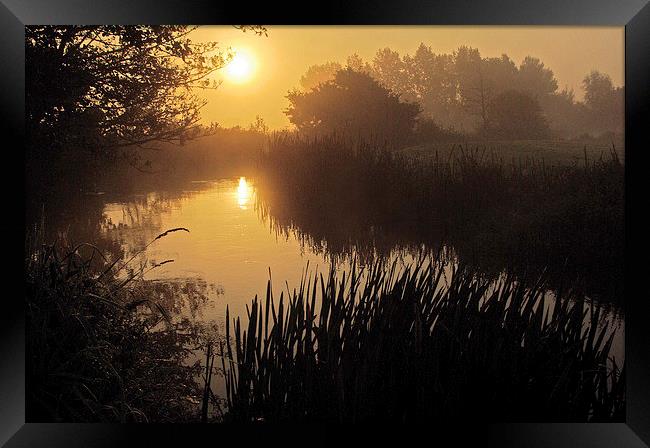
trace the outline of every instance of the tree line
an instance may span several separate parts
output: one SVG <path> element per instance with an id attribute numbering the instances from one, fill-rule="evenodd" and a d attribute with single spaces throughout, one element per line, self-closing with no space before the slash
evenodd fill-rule
<path id="1" fill-rule="evenodd" d="M 624 126 L 624 88 L 614 86 L 610 76 L 594 70 L 583 78 L 584 101 L 577 101 L 573 90 L 566 88 L 560 90 L 554 72 L 538 58 L 528 56 L 518 65 L 504 53 L 501 57 L 483 57 L 477 48 L 462 46 L 452 53 L 435 54 L 430 46 L 421 43 L 414 54 L 401 55 L 390 48 L 379 49 L 371 61 L 365 61 L 356 54 L 349 56 L 344 64 L 331 61 L 309 67 L 300 80 L 300 87 L 287 93 L 290 105 L 286 112 L 291 122 L 301 131 L 342 131 L 354 125 L 372 125 L 359 131 L 386 136 L 396 127 L 398 136 L 413 130 L 426 138 L 452 133 L 459 133 L 499 139 L 531 139 L 555 137 L 570 138 L 585 134 L 622 133 Z M 363 120 L 354 117 L 365 115 Z"/>

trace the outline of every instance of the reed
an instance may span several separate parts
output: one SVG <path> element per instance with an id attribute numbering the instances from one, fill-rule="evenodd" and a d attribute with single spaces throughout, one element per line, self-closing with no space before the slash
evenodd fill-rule
<path id="1" fill-rule="evenodd" d="M 258 194 L 260 212 L 277 232 L 294 234 L 317 252 L 323 252 L 336 258 L 390 253 L 394 248 L 417 249 L 424 243 L 434 251 L 449 245 L 466 262 L 485 272 L 499 273 L 506 269 L 521 272 L 548 269 L 557 287 L 566 282 L 580 283 L 585 293 L 611 303 L 622 304 L 624 209 L 624 167 L 615 150 L 594 159 L 580 160 L 568 165 L 555 164 L 541 158 L 503 158 L 498 151 L 457 145 L 449 152 L 422 159 L 387 150 L 381 146 L 360 142 L 353 144 L 334 137 L 307 140 L 289 136 L 279 136 L 272 140 L 261 159 Z"/>
<path id="2" fill-rule="evenodd" d="M 530 287 L 506 275 L 497 280 L 488 280 L 464 266 L 429 259 L 399 268 L 394 264 L 378 263 L 337 274 L 305 274 L 299 287 L 275 300 L 270 279 L 265 300 L 253 299 L 245 320 L 237 318 L 226 324 L 226 342 L 221 346 L 227 393 L 227 421 L 356 422 L 420 422 L 462 418 L 496 421 L 622 421 L 624 414 L 625 371 L 609 356 L 613 338 L 612 323 L 598 304 L 590 305 L 570 291 L 555 291 L 555 298 L 551 299 L 541 278 Z"/>

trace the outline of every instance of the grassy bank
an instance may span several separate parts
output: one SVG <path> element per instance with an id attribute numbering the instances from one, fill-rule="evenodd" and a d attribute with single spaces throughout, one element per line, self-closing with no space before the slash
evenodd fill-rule
<path id="1" fill-rule="evenodd" d="M 422 261 L 401 271 L 392 266 L 374 264 L 361 275 L 354 268 L 341 277 L 306 275 L 299 288 L 275 301 L 270 283 L 265 301 L 253 300 L 246 320 L 235 319 L 227 328 L 224 367 L 227 376 L 228 421 L 303 422 L 422 422 L 461 418 L 494 421 L 624 421 L 624 372 L 608 356 L 614 335 L 600 307 L 587 305 L 570 291 L 558 292 L 556 301 L 545 295 L 543 279 L 528 288 L 508 276 L 491 282 L 467 268 Z"/>
<path id="2" fill-rule="evenodd" d="M 544 160 L 547 165 L 571 165 L 576 163 L 583 164 L 585 155 L 591 160 L 596 160 L 602 157 L 608 157 L 612 149 L 614 148 L 620 160 L 624 160 L 625 149 L 623 135 L 615 134 L 608 134 L 596 138 L 586 135 L 580 138 L 572 139 L 538 140 L 496 140 L 474 139 L 470 136 L 463 138 L 459 138 L 449 142 L 432 139 L 427 143 L 405 147 L 399 150 L 402 154 L 427 159 L 434 159 L 437 153 L 439 157 L 447 158 L 454 152 L 459 145 L 476 148 L 482 151 L 497 153 L 504 161 L 519 160 Z"/>
<path id="3" fill-rule="evenodd" d="M 259 194 L 262 214 L 280 231 L 296 233 L 315 249 L 335 256 L 389 251 L 396 247 L 417 248 L 424 243 L 435 249 L 443 245 L 452 246 L 462 259 L 487 273 L 497 274 L 504 270 L 521 272 L 549 270 L 557 286 L 567 282 L 609 302 L 622 302 L 624 167 L 615 150 L 595 159 L 587 157 L 573 164 L 550 164 L 542 159 L 503 159 L 501 152 L 458 146 L 447 154 L 438 153 L 423 159 L 390 151 L 368 144 L 350 145 L 333 138 L 307 141 L 289 137 L 274 140 L 262 158 Z"/>

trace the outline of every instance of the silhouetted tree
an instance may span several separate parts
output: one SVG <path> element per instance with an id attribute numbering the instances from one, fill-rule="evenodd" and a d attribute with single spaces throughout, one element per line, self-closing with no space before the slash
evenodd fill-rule
<path id="1" fill-rule="evenodd" d="M 484 65 L 478 49 L 462 46 L 455 52 L 454 57 L 455 64 L 454 67 L 458 84 L 460 104 L 468 113 L 479 118 L 480 128 L 486 130 L 489 126 L 488 106 L 495 95 L 494 87 L 491 82 L 486 77 L 484 71 Z"/>
<path id="2" fill-rule="evenodd" d="M 319 135 L 331 133 L 338 133 L 343 135 L 396 142 L 406 138 L 412 130 L 417 116 L 420 112 L 419 105 L 400 101 L 397 95 L 381 85 L 368 74 L 347 68 L 338 71 L 332 81 L 322 83 L 308 92 L 293 90 L 287 96 L 291 105 L 285 111 L 290 120 L 302 134 Z"/>
<path id="3" fill-rule="evenodd" d="M 327 62 L 323 64 L 317 64 L 309 66 L 305 73 L 301 77 L 299 82 L 300 86 L 303 90 L 308 91 L 321 84 L 325 83 L 334 79 L 336 72 L 344 68 L 348 68 L 355 71 L 369 73 L 371 72 L 371 66 L 366 62 L 356 53 L 355 53 L 347 57 L 345 67 L 343 67 L 339 62 Z"/>
<path id="4" fill-rule="evenodd" d="M 404 63 L 398 52 L 392 50 L 387 47 L 378 51 L 373 59 L 371 66 L 372 68 L 372 76 L 383 86 L 393 92 L 400 94 L 405 93 L 407 89 L 405 87 L 407 80 Z"/>
<path id="5" fill-rule="evenodd" d="M 431 47 L 421 43 L 413 55 L 402 55 L 389 48 L 378 50 L 370 64 L 355 54 L 348 57 L 346 67 L 355 71 L 369 74 L 384 87 L 396 94 L 404 101 L 420 103 L 422 110 L 421 120 L 434 120 L 436 124 L 428 123 L 422 125 L 421 139 L 426 135 L 449 135 L 451 129 L 484 133 L 493 131 L 491 107 L 497 96 L 509 90 L 517 90 L 536 100 L 549 127 L 556 136 L 575 137 L 586 133 L 599 134 L 609 131 L 623 132 L 623 88 L 613 87 L 610 78 L 596 72 L 587 77 L 583 86 L 589 91 L 584 102 L 576 101 L 572 91 L 565 89 L 558 92 L 558 83 L 552 70 L 536 57 L 526 56 L 518 66 L 505 53 L 499 57 L 482 57 L 478 49 L 463 45 L 451 54 L 435 54 Z M 339 63 L 328 63 L 321 66 L 313 66 L 303 78 L 312 79 L 309 87 L 332 80 L 337 69 L 341 67 Z"/>
<path id="6" fill-rule="evenodd" d="M 407 55 L 403 57 L 406 76 L 408 84 L 404 92 L 400 92 L 402 98 L 412 101 L 417 101 L 422 105 L 424 113 L 441 125 L 449 127 L 458 125 L 460 120 L 458 102 L 458 86 L 453 71 L 453 56 L 446 54 L 435 54 L 430 48 L 421 43 L 413 56 Z"/>
<path id="7" fill-rule="evenodd" d="M 573 91 L 566 88 L 551 94 L 542 96 L 539 100 L 540 105 L 548 122 L 549 127 L 556 134 L 562 137 L 569 137 L 579 135 L 585 132 L 586 120 L 587 112 L 583 103 L 577 102 Z"/>
<path id="8" fill-rule="evenodd" d="M 485 84 L 492 94 L 495 95 L 514 88 L 517 84 L 520 73 L 516 65 L 505 53 L 498 57 L 494 57 L 482 58 L 481 63 L 481 69 L 484 79 Z"/>
<path id="9" fill-rule="evenodd" d="M 610 76 L 599 72 L 600 71 L 592 70 L 583 80 L 583 86 L 585 93 L 585 103 L 589 108 L 596 109 L 603 109 L 610 105 L 613 94 L 615 90 Z"/>
<path id="10" fill-rule="evenodd" d="M 517 89 L 525 92 L 534 98 L 540 100 L 544 97 L 555 93 L 558 87 L 557 81 L 552 70 L 548 68 L 537 58 L 526 56 L 520 65 L 518 73 L 518 80 L 517 84 L 513 84 Z"/>
<path id="11" fill-rule="evenodd" d="M 488 130 L 490 136 L 503 139 L 538 139 L 548 137 L 549 131 L 547 123 L 537 100 L 524 92 L 512 90 L 508 90 L 501 93 L 494 98 L 489 105 L 490 115 L 490 126 Z"/>
<path id="12" fill-rule="evenodd" d="M 229 55 L 219 50 L 216 42 L 195 43 L 188 36 L 196 27 L 180 26 L 139 26 L 26 26 L 26 114 L 28 135 L 38 149 L 45 143 L 48 147 L 86 147 L 99 150 L 145 144 L 155 141 L 172 141 L 191 134 L 199 119 L 199 111 L 205 102 L 196 96 L 193 89 L 216 87 L 207 77 L 225 64 Z M 264 32 L 261 27 L 252 27 L 257 32 Z"/>
<path id="13" fill-rule="evenodd" d="M 333 79 L 337 71 L 343 67 L 337 62 L 327 62 L 323 64 L 318 64 L 310 66 L 300 80 L 301 87 L 306 91 L 310 90 L 322 83 L 324 83 Z"/>
<path id="14" fill-rule="evenodd" d="M 585 93 L 584 103 L 589 113 L 590 125 L 593 130 L 611 130 L 617 132 L 622 132 L 624 125 L 624 89 L 614 87 L 610 76 L 594 70 L 587 75 L 583 80 L 583 86 Z"/>
<path id="15" fill-rule="evenodd" d="M 485 131 L 501 126 L 501 122 L 497 124 L 492 120 L 499 120 L 504 117 L 493 117 L 493 106 L 500 107 L 505 99 L 515 100 L 511 93 L 497 100 L 500 95 L 507 91 L 515 89 L 526 92 L 528 96 L 538 100 L 552 94 L 558 88 L 552 71 L 548 69 L 536 58 L 527 56 L 518 68 L 512 60 L 505 54 L 498 58 L 482 58 L 478 50 L 467 47 L 460 47 L 454 55 L 455 69 L 459 87 L 460 102 L 467 112 L 479 118 L 479 129 Z"/>
<path id="16" fill-rule="evenodd" d="M 369 73 L 371 72 L 371 67 L 369 63 L 363 61 L 363 59 L 356 53 L 355 53 L 347 57 L 346 62 L 346 68 L 348 68 L 355 71 Z"/>

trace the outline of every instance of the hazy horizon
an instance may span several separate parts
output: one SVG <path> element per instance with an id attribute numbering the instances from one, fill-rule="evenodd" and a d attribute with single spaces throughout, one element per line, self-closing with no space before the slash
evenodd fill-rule
<path id="1" fill-rule="evenodd" d="M 224 49 L 230 47 L 246 54 L 251 66 L 245 80 L 229 77 L 225 69 L 218 71 L 215 78 L 224 81 L 217 90 L 202 90 L 197 93 L 208 101 L 201 118 L 204 123 L 216 122 L 225 127 L 238 125 L 248 126 L 259 114 L 271 129 L 289 128 L 290 123 L 283 111 L 288 105 L 286 91 L 299 86 L 299 79 L 311 65 L 332 61 L 344 64 L 347 56 L 356 53 L 365 61 L 371 61 L 377 50 L 387 47 L 403 55 L 414 53 L 420 43 L 430 46 L 435 53 L 451 53 L 462 45 L 478 48 L 483 57 L 498 57 L 506 53 L 518 66 L 526 56 L 536 57 L 552 70 L 558 82 L 558 90 L 572 89 L 577 100 L 583 99 L 582 78 L 594 69 L 610 75 L 615 86 L 624 86 L 624 27 L 480 26 L 267 26 L 268 37 L 243 32 L 231 26 L 200 26 L 191 37 L 197 41 L 219 41 Z"/>

